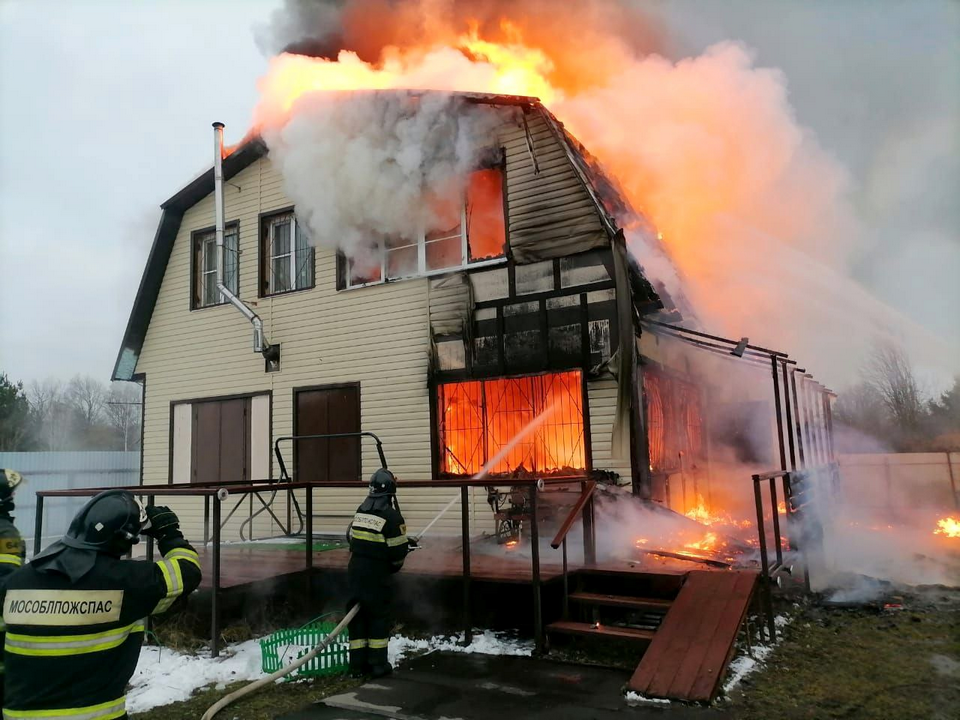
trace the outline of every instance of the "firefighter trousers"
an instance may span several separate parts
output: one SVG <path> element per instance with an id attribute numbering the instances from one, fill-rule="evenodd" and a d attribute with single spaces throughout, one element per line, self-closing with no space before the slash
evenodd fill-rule
<path id="1" fill-rule="evenodd" d="M 355 674 L 381 674 L 389 671 L 388 652 L 388 642 L 393 623 L 392 607 L 393 595 L 393 573 L 389 563 L 352 554 L 348 567 L 348 581 L 351 598 L 347 605 L 359 604 L 360 610 L 349 625 L 350 645 L 350 673 Z"/>

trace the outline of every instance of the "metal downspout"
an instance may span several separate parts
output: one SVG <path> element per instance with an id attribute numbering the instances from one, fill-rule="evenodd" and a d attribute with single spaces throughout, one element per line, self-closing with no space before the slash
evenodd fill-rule
<path id="1" fill-rule="evenodd" d="M 224 298 L 238 310 L 252 323 L 254 330 L 254 351 L 266 356 L 271 349 L 271 345 L 265 337 L 261 318 L 225 285 L 224 280 L 225 249 L 224 242 L 225 220 L 223 190 L 223 134 L 224 124 L 219 122 L 213 122 L 215 147 L 214 157 L 215 203 L 215 227 L 217 254 L 218 259 L 217 266 L 216 281 L 217 289 Z"/>

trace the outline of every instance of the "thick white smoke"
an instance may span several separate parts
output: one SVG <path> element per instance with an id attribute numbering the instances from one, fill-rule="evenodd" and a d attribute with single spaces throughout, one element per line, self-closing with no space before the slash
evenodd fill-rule
<path id="1" fill-rule="evenodd" d="M 460 198 L 467 176 L 493 144 L 498 120 L 494 109 L 468 104 L 453 95 L 439 92 L 371 91 L 354 93 L 307 93 L 298 100 L 285 123 L 264 126 L 262 133 L 273 163 L 283 178 L 285 192 L 297 207 L 298 216 L 307 224 L 312 242 L 341 251 L 361 263 L 372 258 L 372 244 L 379 238 L 414 238 L 434 221 L 432 208 Z"/>

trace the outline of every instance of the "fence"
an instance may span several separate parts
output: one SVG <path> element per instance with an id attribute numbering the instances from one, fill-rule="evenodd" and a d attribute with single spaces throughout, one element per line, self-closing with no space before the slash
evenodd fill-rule
<path id="1" fill-rule="evenodd" d="M 868 507 L 895 512 L 902 509 L 937 508 L 960 508 L 960 453 L 895 453 L 845 454 L 838 457 L 842 482 L 842 502 L 854 502 Z"/>
<path id="2" fill-rule="evenodd" d="M 25 538 L 32 541 L 35 521 L 37 491 L 106 487 L 134 486 L 139 484 L 139 452 L 0 452 L 0 467 L 14 469 L 23 475 L 28 484 L 17 493 L 15 514 L 16 524 Z M 59 497 L 49 503 L 46 509 L 43 544 L 62 535 L 68 527 L 70 520 L 87 499 L 83 497 Z M 34 547 L 30 541 L 28 547 Z"/>

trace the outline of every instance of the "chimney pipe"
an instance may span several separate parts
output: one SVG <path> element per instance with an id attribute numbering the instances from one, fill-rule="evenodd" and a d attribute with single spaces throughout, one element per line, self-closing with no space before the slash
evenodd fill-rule
<path id="1" fill-rule="evenodd" d="M 225 247 L 224 242 L 225 221 L 223 191 L 223 135 L 224 123 L 214 122 L 214 163 L 215 229 L 217 253 L 217 267 L 216 282 L 218 291 L 227 301 L 235 307 L 252 323 L 254 330 L 254 351 L 259 353 L 269 360 L 276 352 L 264 336 L 262 319 L 224 284 Z"/>

